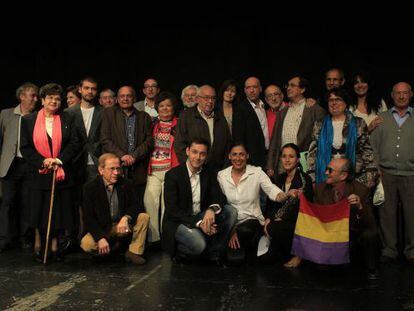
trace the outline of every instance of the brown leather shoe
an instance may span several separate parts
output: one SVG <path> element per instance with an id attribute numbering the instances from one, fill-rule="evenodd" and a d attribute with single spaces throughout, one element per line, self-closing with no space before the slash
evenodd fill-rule
<path id="1" fill-rule="evenodd" d="M 146 259 L 141 256 L 133 253 L 128 250 L 125 253 L 125 260 L 128 262 L 130 262 L 136 265 L 142 265 L 146 263 Z"/>

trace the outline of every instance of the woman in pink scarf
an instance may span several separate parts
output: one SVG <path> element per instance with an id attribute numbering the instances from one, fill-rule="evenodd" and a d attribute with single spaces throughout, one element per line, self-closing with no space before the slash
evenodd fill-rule
<path id="1" fill-rule="evenodd" d="M 35 243 L 35 259 L 41 262 L 43 252 L 47 226 L 52 183 L 53 170 L 56 170 L 56 181 L 54 197 L 54 203 L 50 236 L 51 240 L 50 250 L 53 259 L 58 260 L 62 259 L 61 255 L 58 250 L 58 236 L 61 231 L 74 229 L 75 221 L 75 210 L 72 203 L 71 191 L 74 184 L 71 175 L 72 160 L 79 149 L 78 141 L 74 125 L 74 115 L 60 111 L 63 90 L 60 85 L 52 83 L 44 86 L 40 89 L 40 97 L 42 101 L 42 109 L 22 118 L 20 149 L 23 156 L 29 164 L 30 168 L 28 183 L 30 187 L 30 213 L 29 220 L 32 227 L 40 229 L 41 242 Z"/>

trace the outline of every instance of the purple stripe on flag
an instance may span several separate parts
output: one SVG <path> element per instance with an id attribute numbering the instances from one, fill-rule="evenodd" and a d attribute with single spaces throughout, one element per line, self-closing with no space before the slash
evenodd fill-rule
<path id="1" fill-rule="evenodd" d="M 292 254 L 304 259 L 320 264 L 326 264 L 330 265 L 345 264 L 350 262 L 349 255 L 349 242 L 335 243 L 326 243 L 304 237 L 295 235 L 293 240 L 292 247 Z"/>

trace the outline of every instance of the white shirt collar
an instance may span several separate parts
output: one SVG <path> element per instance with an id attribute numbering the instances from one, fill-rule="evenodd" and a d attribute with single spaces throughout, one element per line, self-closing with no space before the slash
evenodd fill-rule
<path id="1" fill-rule="evenodd" d="M 199 171 L 193 173 L 189 165 L 188 160 L 186 161 L 186 165 L 190 179 L 193 175 L 199 175 L 202 170 L 202 166 Z"/>

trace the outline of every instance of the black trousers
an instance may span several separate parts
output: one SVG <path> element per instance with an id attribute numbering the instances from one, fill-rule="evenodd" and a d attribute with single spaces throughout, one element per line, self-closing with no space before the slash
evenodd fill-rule
<path id="1" fill-rule="evenodd" d="M 377 265 L 377 260 L 379 256 L 380 247 L 378 231 L 374 228 L 368 228 L 358 231 L 350 230 L 350 255 L 351 263 L 361 259 L 366 267 L 366 268 L 371 269 L 376 269 Z"/>
<path id="2" fill-rule="evenodd" d="M 16 157 L 12 163 L 7 175 L 2 180 L 2 188 L 3 196 L 0 208 L 0 243 L 4 245 L 11 242 L 15 239 L 19 238 L 25 235 L 28 229 L 28 205 L 27 198 L 29 197 L 28 193 L 27 176 L 27 162 L 22 158 L 18 158 Z"/>
<path id="3" fill-rule="evenodd" d="M 250 219 L 236 226 L 236 230 L 241 248 L 237 250 L 233 250 L 229 248 L 227 254 L 227 259 L 231 262 L 238 262 L 245 259 L 246 254 L 252 257 L 256 255 L 257 250 L 257 246 L 260 238 L 263 233 L 263 227 L 257 219 Z"/>
<path id="4" fill-rule="evenodd" d="M 280 258 L 284 260 L 288 259 L 292 257 L 291 252 L 292 244 L 294 233 L 295 227 L 295 223 L 287 221 L 282 220 L 278 221 L 273 221 L 266 227 L 270 237 L 272 238 L 269 250 L 269 255 L 276 258 Z"/>

